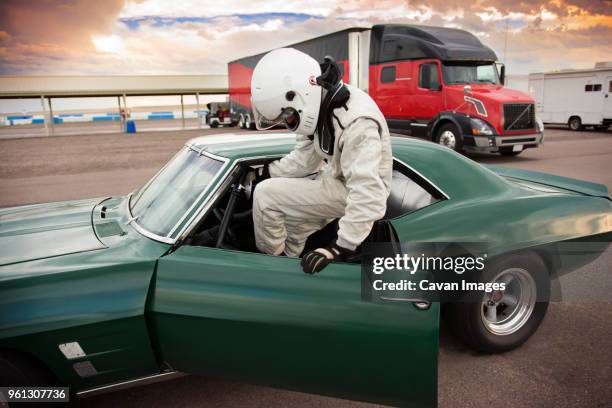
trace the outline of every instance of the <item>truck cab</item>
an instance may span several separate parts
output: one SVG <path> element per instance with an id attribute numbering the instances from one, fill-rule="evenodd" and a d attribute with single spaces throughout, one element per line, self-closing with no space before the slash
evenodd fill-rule
<path id="1" fill-rule="evenodd" d="M 536 117 L 533 99 L 525 93 L 504 87 L 504 66 L 496 63 L 497 57 L 491 49 L 485 46 L 473 35 L 463 30 L 438 27 L 398 25 L 377 25 L 372 28 L 370 42 L 370 55 L 368 91 L 383 112 L 392 131 L 426 138 L 459 151 L 488 152 L 514 156 L 527 148 L 537 147 L 543 140 L 543 126 Z"/>

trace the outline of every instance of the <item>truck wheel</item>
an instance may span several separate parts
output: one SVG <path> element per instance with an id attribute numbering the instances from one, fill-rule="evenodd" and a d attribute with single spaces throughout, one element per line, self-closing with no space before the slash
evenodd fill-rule
<path id="1" fill-rule="evenodd" d="M 441 145 L 445 146 L 458 152 L 461 152 L 463 143 L 462 137 L 456 126 L 450 123 L 448 123 L 441 126 L 438 130 L 436 134 L 436 142 Z"/>
<path id="2" fill-rule="evenodd" d="M 519 155 L 523 151 L 513 151 L 512 147 L 504 147 L 500 148 L 499 152 L 502 156 L 506 156 L 510 157 Z"/>
<path id="3" fill-rule="evenodd" d="M 580 131 L 584 129 L 584 126 L 582 125 L 581 118 L 577 116 L 574 116 L 569 119 L 568 125 L 571 130 L 576 131 Z"/>
<path id="4" fill-rule="evenodd" d="M 245 129 L 252 130 L 256 129 L 255 128 L 255 124 L 251 121 L 251 118 L 249 114 L 247 114 L 245 118 Z"/>
<path id="5" fill-rule="evenodd" d="M 246 128 L 245 127 L 245 120 L 243 115 L 241 113 L 239 116 L 238 127 L 242 129 Z"/>
<path id="6" fill-rule="evenodd" d="M 494 291 L 484 294 L 482 302 L 449 303 L 449 322 L 453 332 L 465 343 L 474 350 L 485 353 L 495 353 L 511 350 L 523 344 L 538 328 L 546 313 L 550 296 L 550 280 L 548 268 L 537 254 L 529 252 L 498 259 L 491 262 L 483 271 L 480 282 L 505 282 L 507 288 L 503 291 Z"/>

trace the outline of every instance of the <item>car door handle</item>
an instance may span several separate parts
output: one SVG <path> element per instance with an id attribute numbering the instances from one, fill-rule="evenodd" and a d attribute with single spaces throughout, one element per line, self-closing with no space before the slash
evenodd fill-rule
<path id="1" fill-rule="evenodd" d="M 379 299 L 384 301 L 395 302 L 408 303 L 412 303 L 417 309 L 422 310 L 427 310 L 431 306 L 431 302 L 422 299 L 410 298 L 390 297 L 384 296 L 380 296 Z"/>

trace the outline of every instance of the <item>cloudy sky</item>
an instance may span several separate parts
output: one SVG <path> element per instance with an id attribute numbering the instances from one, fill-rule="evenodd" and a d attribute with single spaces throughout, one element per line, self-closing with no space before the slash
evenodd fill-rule
<path id="1" fill-rule="evenodd" d="M 532 1 L 484 0 L 467 1 L 451 0 L 400 1 L 392 0 L 361 1 L 353 0 L 334 1 L 320 0 L 297 1 L 285 0 L 174 0 L 0 0 L 0 74 L 69 74 L 84 75 L 88 74 L 225 73 L 227 61 L 352 26 L 369 26 L 376 23 L 399 23 L 437 25 L 462 28 L 470 31 L 495 50 L 501 60 L 505 60 L 510 73 L 518 74 L 550 69 L 592 67 L 596 61 L 612 61 L 612 0 L 536 0 Z"/>

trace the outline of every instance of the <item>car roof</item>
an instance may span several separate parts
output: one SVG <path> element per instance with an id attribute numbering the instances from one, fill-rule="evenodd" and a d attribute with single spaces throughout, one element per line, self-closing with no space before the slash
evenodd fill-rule
<path id="1" fill-rule="evenodd" d="M 450 197 L 475 197 L 499 192 L 509 187 L 504 179 L 492 171 L 468 158 L 440 145 L 421 139 L 403 136 L 391 136 L 392 148 L 394 157 L 415 171 L 435 185 Z M 282 155 L 289 153 L 295 145 L 295 135 L 287 132 L 243 132 L 241 133 L 224 133 L 199 137 L 189 140 L 186 145 L 198 150 L 203 150 L 213 155 L 219 156 L 233 160 Z"/>
<path id="2" fill-rule="evenodd" d="M 287 153 L 292 150 L 295 144 L 295 135 L 287 132 L 273 132 L 269 133 L 259 132 L 244 132 L 242 133 L 223 133 L 198 137 L 190 140 L 185 144 L 199 150 L 203 150 L 214 155 L 220 156 L 234 160 L 246 158 L 273 155 L 282 155 Z"/>

